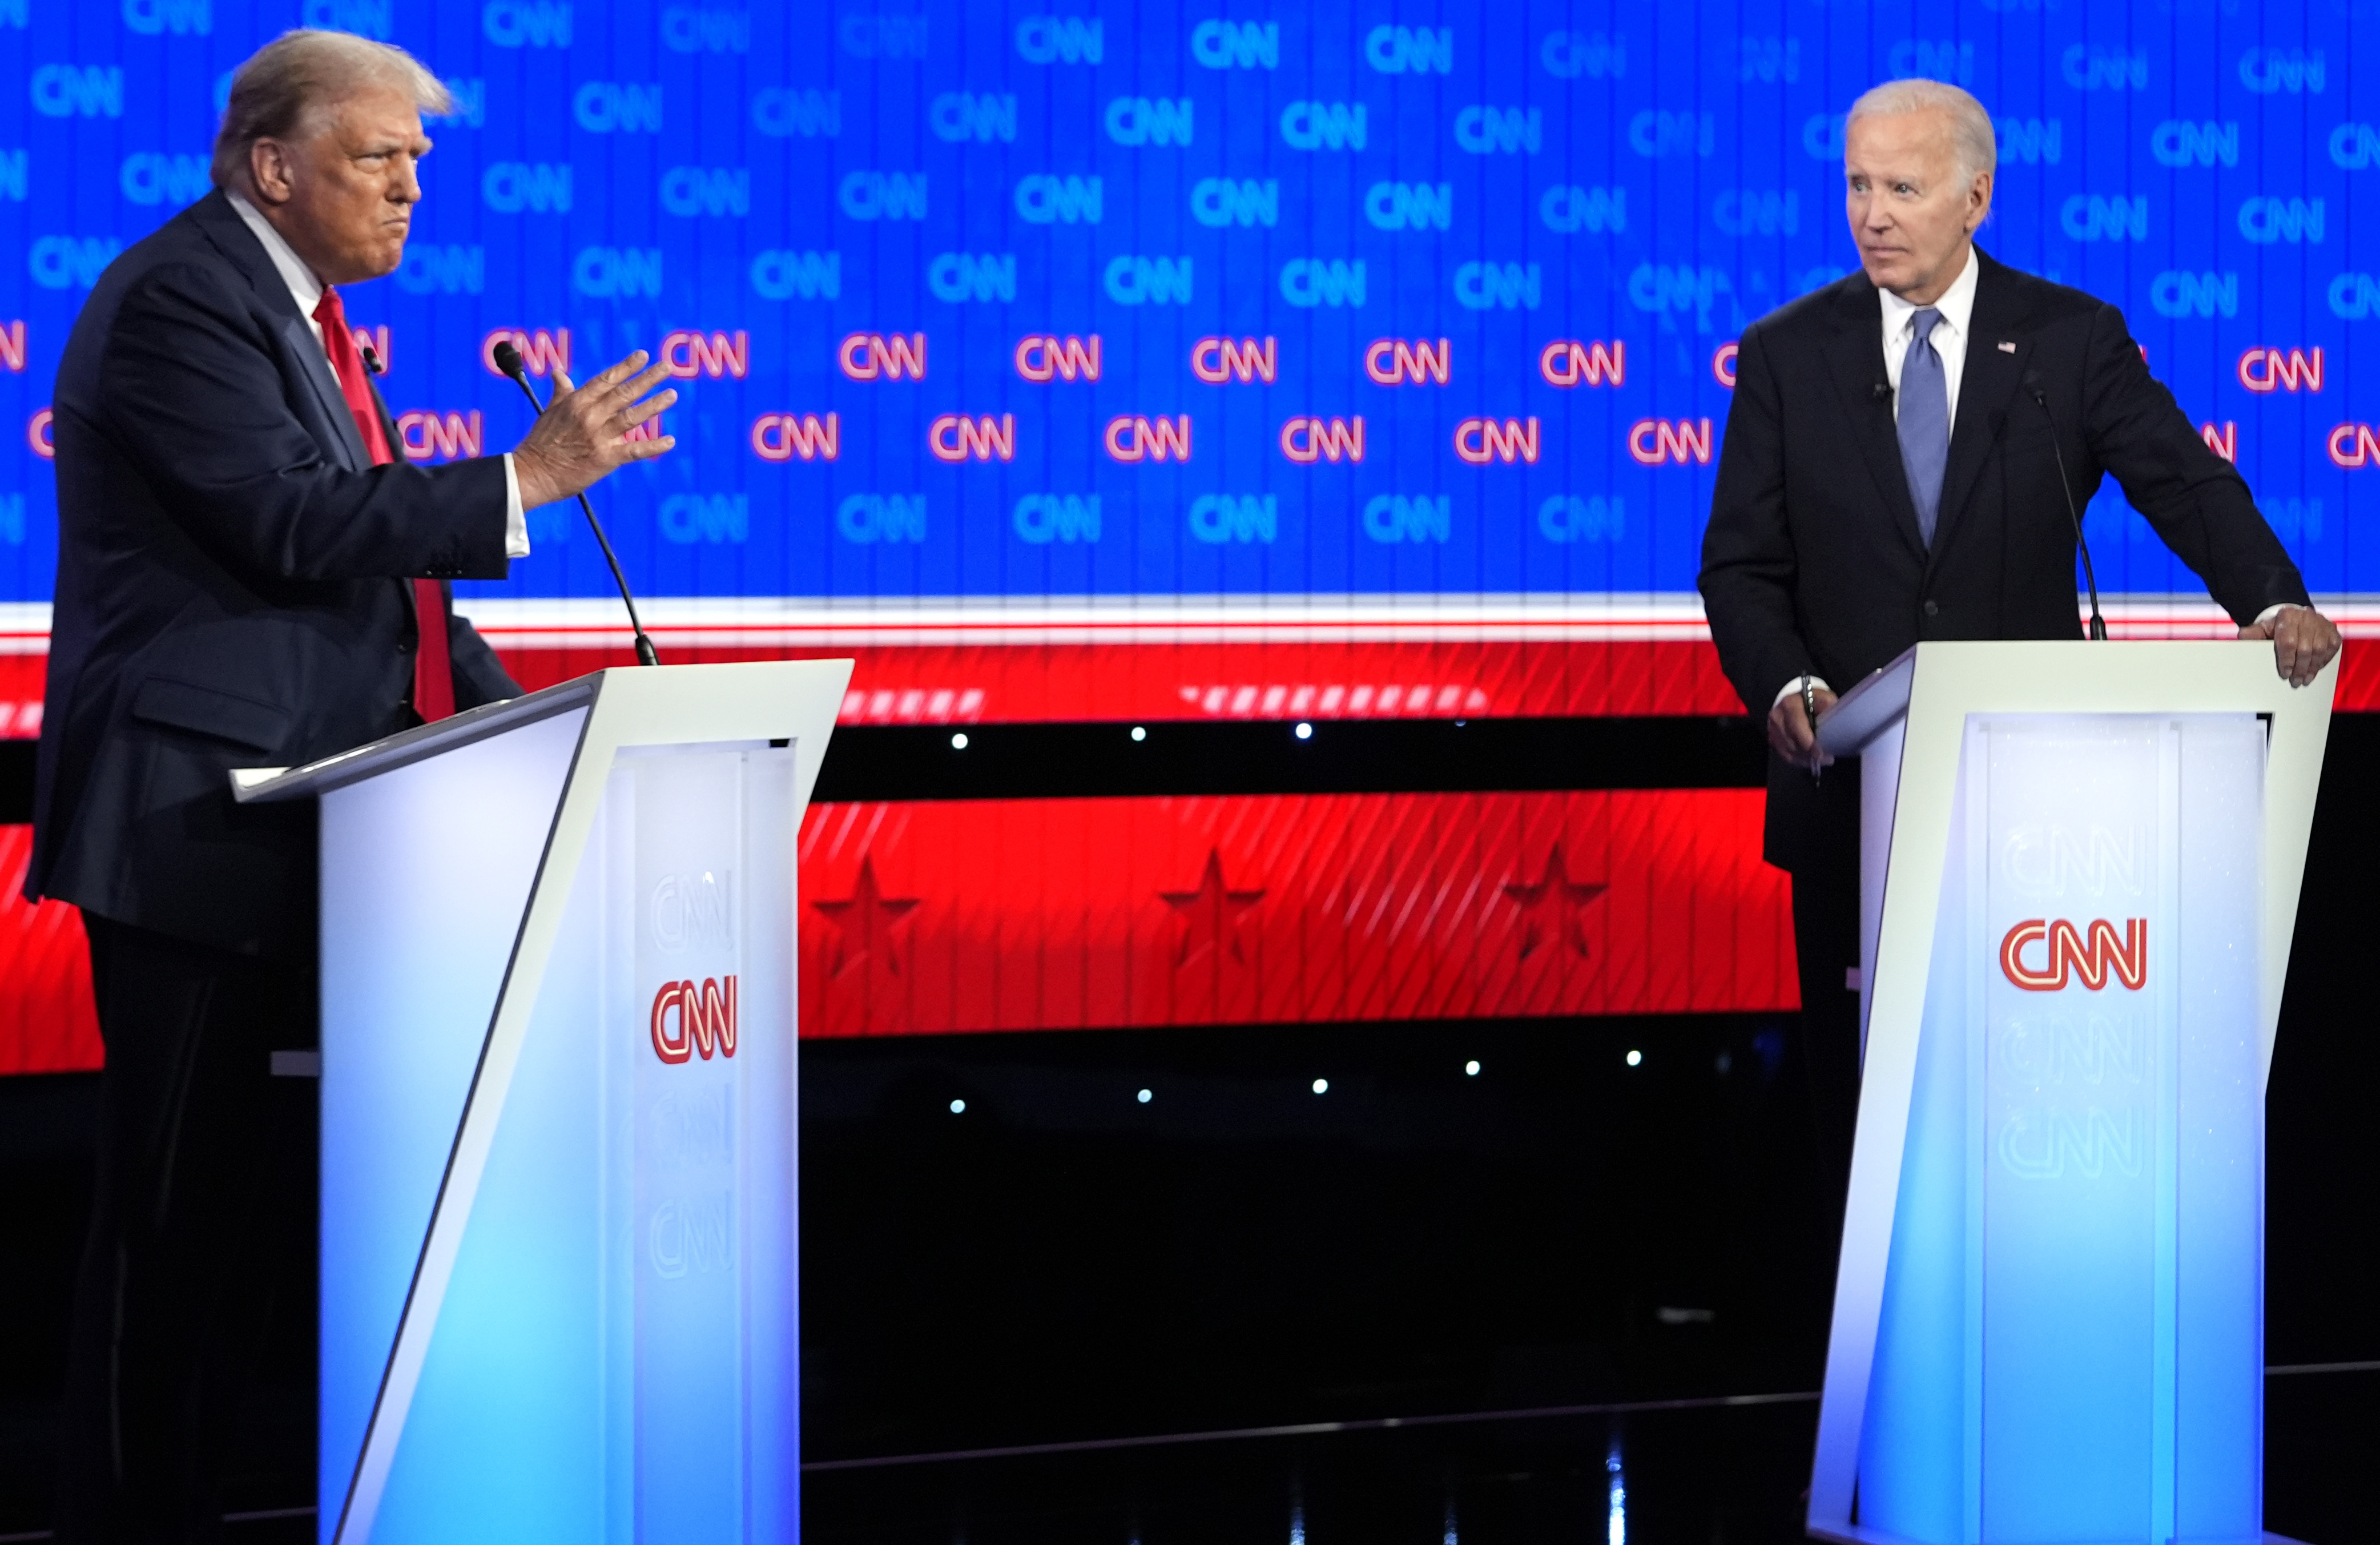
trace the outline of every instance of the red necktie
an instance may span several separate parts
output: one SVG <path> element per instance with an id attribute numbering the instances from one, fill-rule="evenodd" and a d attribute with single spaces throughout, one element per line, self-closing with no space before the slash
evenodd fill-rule
<path id="1" fill-rule="evenodd" d="M 342 300 L 334 288 L 326 286 L 312 316 L 322 329 L 324 346 L 346 402 L 375 467 L 395 461 L 356 342 L 346 321 Z M 451 716 L 455 711 L 453 678 L 443 592 L 438 580 L 414 578 L 409 582 L 416 613 L 419 638 L 412 700 L 416 713 L 426 723 Z"/>

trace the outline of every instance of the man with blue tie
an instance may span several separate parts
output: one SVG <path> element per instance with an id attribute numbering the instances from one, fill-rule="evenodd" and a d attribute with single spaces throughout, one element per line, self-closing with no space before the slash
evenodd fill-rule
<path id="1" fill-rule="evenodd" d="M 2211 450 L 2147 367 L 2119 310 L 2097 298 L 2007 268 L 1973 245 L 1995 191 L 1996 143 L 1990 116 L 1971 93 L 1939 81 L 1899 80 L 1871 90 L 1852 105 L 1845 129 L 1846 210 L 1863 269 L 1762 319 L 1744 331 L 1699 579 L 1721 664 L 1749 709 L 1766 717 L 1770 754 L 1764 857 L 1791 873 L 1804 1039 L 1821 1144 L 1839 1181 L 1847 1171 L 1858 1083 L 1858 795 L 1855 765 L 1824 772 L 1813 724 L 1833 698 L 1922 639 L 2073 639 L 2081 636 L 2073 517 L 2107 474 L 2247 637 L 2272 639 L 2279 675 L 2302 687 L 2338 651 L 2339 633 L 2320 613 L 2236 469 Z"/>

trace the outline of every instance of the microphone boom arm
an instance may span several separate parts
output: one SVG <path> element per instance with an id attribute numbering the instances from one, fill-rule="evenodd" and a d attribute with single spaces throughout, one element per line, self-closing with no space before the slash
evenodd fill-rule
<path id="1" fill-rule="evenodd" d="M 584 491 L 575 495 L 605 558 L 624 602 L 631 627 L 638 664 L 657 667 L 661 663 L 657 651 L 641 626 L 633 595 L 616 554 Z M 498 366 L 527 395 L 537 414 L 541 417 L 545 408 L 519 366 L 517 353 L 507 345 L 499 345 Z"/>
<path id="2" fill-rule="evenodd" d="M 2049 420 L 2052 447 L 2060 482 L 2082 562 L 2090 605 L 2089 639 L 2101 642 L 2107 639 L 2107 627 L 2102 615 L 2094 566 L 2062 459 L 2062 449 L 2058 443 L 2058 425 L 2046 402 L 2045 391 L 2036 383 L 2027 383 L 2027 392 Z"/>

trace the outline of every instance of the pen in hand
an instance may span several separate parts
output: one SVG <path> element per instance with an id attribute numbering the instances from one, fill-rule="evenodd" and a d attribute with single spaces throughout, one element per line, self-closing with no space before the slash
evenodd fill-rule
<path id="1" fill-rule="evenodd" d="M 1813 678 L 1805 674 L 1802 679 L 1801 695 L 1813 739 L 1811 771 L 1814 785 L 1820 781 L 1822 770 L 1816 740 L 1818 730 L 1818 712 Z"/>

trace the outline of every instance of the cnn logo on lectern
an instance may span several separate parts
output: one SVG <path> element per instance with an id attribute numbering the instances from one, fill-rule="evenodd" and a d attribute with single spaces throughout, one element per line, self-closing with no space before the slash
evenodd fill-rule
<path id="1" fill-rule="evenodd" d="M 2060 991 L 2075 978 L 2092 991 L 2106 989 L 2111 977 L 2128 991 L 2140 991 L 2145 983 L 2147 919 L 2136 918 L 2126 920 L 2123 936 L 2119 941 L 2113 922 L 2102 918 L 2089 923 L 2087 937 L 2072 921 L 2034 918 L 2018 922 L 2005 934 L 1999 954 L 2001 970 L 2011 984 L 2027 991 Z M 2036 944 L 2043 946 L 2039 969 L 2027 961 L 2026 951 Z"/>
<path id="2" fill-rule="evenodd" d="M 737 1046 L 737 979 L 733 974 L 701 980 L 683 979 L 664 982 L 654 996 L 650 1017 L 650 1040 L 657 1056 L 664 1064 L 682 1064 L 698 1054 L 707 1062 L 714 1057 L 734 1058 Z"/>

